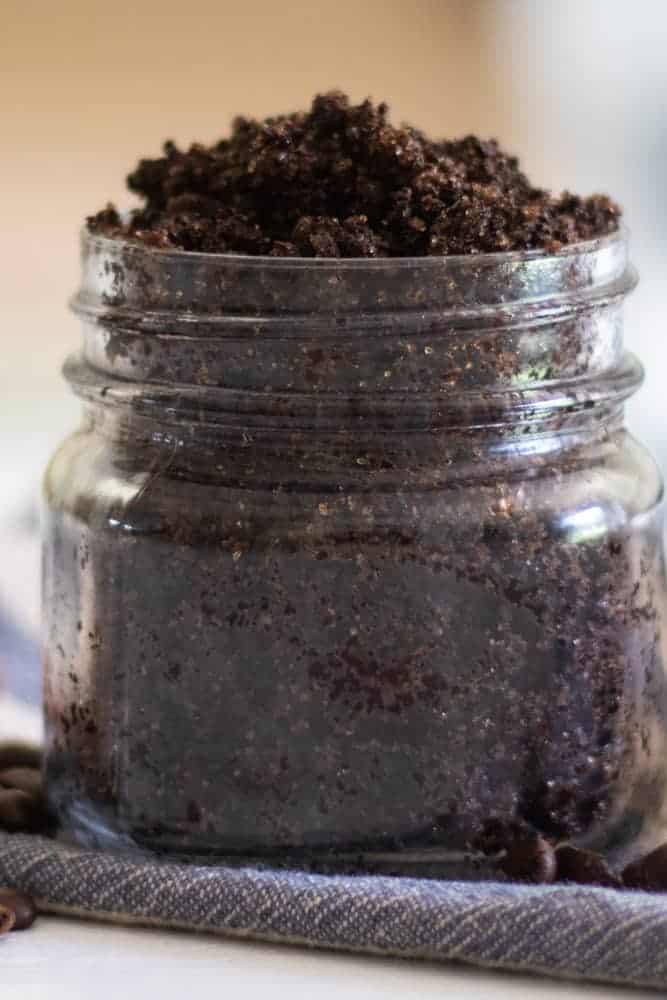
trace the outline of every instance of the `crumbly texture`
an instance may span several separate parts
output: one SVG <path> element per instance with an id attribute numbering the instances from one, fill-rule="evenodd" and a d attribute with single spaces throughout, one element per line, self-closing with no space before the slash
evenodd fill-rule
<path id="1" fill-rule="evenodd" d="M 87 220 L 91 230 L 108 235 L 133 238 L 157 247 L 221 253 L 324 258 L 448 255 L 533 249 L 557 250 L 564 245 L 608 234 L 617 229 L 621 209 L 604 194 L 584 198 L 565 192 L 558 196 L 532 185 L 519 167 L 517 159 L 503 151 L 495 140 L 485 141 L 471 135 L 461 139 L 434 141 L 413 127 L 390 125 L 387 104 L 374 105 L 369 99 L 354 106 L 343 93 L 333 92 L 315 97 L 309 110 L 257 121 L 239 116 L 234 122 L 230 136 L 209 147 L 197 143 L 184 152 L 172 142 L 165 143 L 163 157 L 142 160 L 128 178 L 128 188 L 143 199 L 143 205 L 124 222 L 112 204 Z"/>

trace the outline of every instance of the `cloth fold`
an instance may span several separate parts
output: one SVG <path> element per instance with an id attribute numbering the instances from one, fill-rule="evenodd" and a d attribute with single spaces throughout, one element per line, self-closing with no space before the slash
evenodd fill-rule
<path id="1" fill-rule="evenodd" d="M 189 865 L 74 848 L 43 837 L 0 833 L 0 882 L 32 893 L 42 910 L 123 922 L 173 927 L 318 947 L 446 961 L 553 976 L 667 989 L 667 896 L 567 885 L 538 886 L 456 882 L 376 876 L 318 875 L 292 871 Z"/>

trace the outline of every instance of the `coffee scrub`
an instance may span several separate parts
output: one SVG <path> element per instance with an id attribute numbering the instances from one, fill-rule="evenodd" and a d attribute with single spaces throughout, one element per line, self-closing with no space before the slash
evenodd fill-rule
<path id="1" fill-rule="evenodd" d="M 128 214 L 109 206 L 89 219 L 82 236 L 82 282 L 73 304 L 83 329 L 82 351 L 67 361 L 65 375 L 84 406 L 83 424 L 58 450 L 47 471 L 44 561 L 46 765 L 48 800 L 66 831 L 79 842 L 213 859 L 461 876 L 502 871 L 483 841 L 489 828 L 518 829 L 525 843 L 570 845 L 622 867 L 664 842 L 667 789 L 667 691 L 664 642 L 665 576 L 662 544 L 662 485 L 654 462 L 623 428 L 623 403 L 642 381 L 641 365 L 623 348 L 623 300 L 635 283 L 618 207 L 606 196 L 553 195 L 534 186 L 494 141 L 432 141 L 413 128 L 391 126 L 385 108 L 332 93 L 314 99 L 310 111 L 256 122 L 238 118 L 228 139 L 184 151 L 167 142 L 162 158 L 141 161 L 128 180 L 143 203 Z"/>

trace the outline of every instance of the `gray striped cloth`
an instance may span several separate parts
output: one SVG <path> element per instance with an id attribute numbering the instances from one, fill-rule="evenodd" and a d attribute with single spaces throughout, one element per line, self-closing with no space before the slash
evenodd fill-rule
<path id="1" fill-rule="evenodd" d="M 0 833 L 0 883 L 28 891 L 35 897 L 41 910 L 122 922 L 173 927 L 324 948 L 464 963 L 476 966 L 630 985 L 667 988 L 667 896 L 569 885 L 536 886 L 351 875 L 317 875 L 300 872 L 189 865 L 73 848 L 43 837 Z"/>

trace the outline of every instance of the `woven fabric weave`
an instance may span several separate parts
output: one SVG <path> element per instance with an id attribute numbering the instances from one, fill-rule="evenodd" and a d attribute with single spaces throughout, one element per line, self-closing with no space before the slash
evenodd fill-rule
<path id="1" fill-rule="evenodd" d="M 196 866 L 72 848 L 42 837 L 0 834 L 0 882 L 32 893 L 42 910 L 69 913 L 123 922 L 153 924 L 327 948 L 450 961 L 571 978 L 667 988 L 667 896 L 566 885 L 542 887 L 491 883 L 470 883 L 374 876 L 316 875 L 301 872 Z"/>

